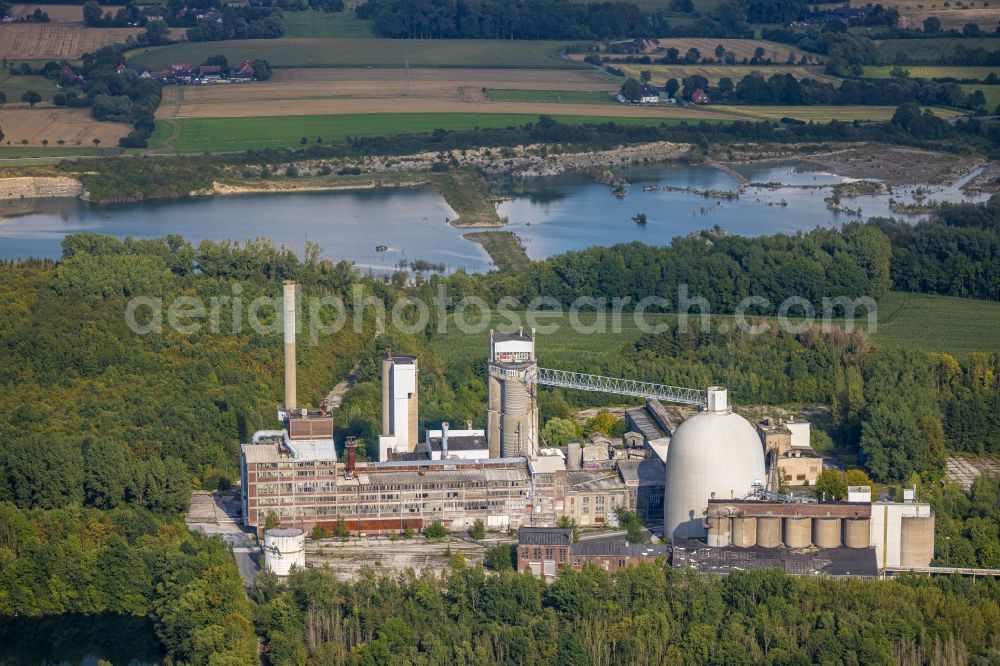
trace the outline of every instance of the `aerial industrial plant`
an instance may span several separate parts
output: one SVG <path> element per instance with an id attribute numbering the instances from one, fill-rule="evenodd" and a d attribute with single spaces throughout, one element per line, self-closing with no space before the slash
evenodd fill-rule
<path id="1" fill-rule="evenodd" d="M 545 576 L 586 561 L 613 562 L 616 567 L 669 554 L 675 565 L 722 573 L 741 568 L 780 567 L 791 573 L 874 576 L 880 572 L 928 566 L 933 555 L 934 514 L 909 493 L 902 502 L 873 501 L 869 487 L 852 488 L 847 501 L 821 501 L 778 493 L 776 466 L 785 458 L 819 464 L 808 446 L 808 423 L 754 425 L 732 409 L 727 389 L 713 386 L 704 391 L 538 368 L 534 331 L 489 332 L 487 430 L 453 429 L 448 422 L 426 430 L 419 442 L 418 358 L 389 353 L 382 362 L 382 431 L 378 461 L 356 461 L 353 442 L 344 442 L 342 463 L 335 444 L 332 413 L 302 409 L 295 402 L 295 284 L 285 283 L 285 405 L 277 410 L 281 429 L 258 431 L 241 449 L 242 513 L 244 524 L 264 539 L 266 559 L 279 574 L 301 561 L 304 531 L 341 524 L 354 533 L 387 534 L 439 523 L 451 531 L 467 531 L 478 521 L 495 534 L 518 530 L 520 567 Z M 547 447 L 540 437 L 537 391 L 540 384 L 646 398 L 646 406 L 627 410 L 628 431 L 619 443 L 601 435 L 563 447 Z M 661 537 L 659 547 L 637 548 L 637 544 L 576 545 L 565 530 L 553 529 L 562 517 L 571 518 L 578 527 L 616 527 L 619 508 L 633 510 Z M 697 407 L 697 413 L 675 424 L 661 402 L 676 402 Z M 280 527 L 265 530 L 269 515 Z"/>

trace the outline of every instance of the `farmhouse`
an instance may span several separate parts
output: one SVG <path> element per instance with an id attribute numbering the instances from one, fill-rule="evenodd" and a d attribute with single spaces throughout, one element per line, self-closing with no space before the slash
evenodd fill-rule
<path id="1" fill-rule="evenodd" d="M 217 65 L 201 65 L 198 70 L 198 77 L 201 82 L 209 83 L 219 81 L 222 77 L 222 67 Z"/>
<path id="2" fill-rule="evenodd" d="M 255 75 L 255 71 L 249 60 L 245 59 L 239 63 L 238 67 L 230 72 L 230 78 L 238 80 L 249 80 L 253 79 Z"/>
<path id="3" fill-rule="evenodd" d="M 699 88 L 692 93 L 691 101 L 695 104 L 707 104 L 711 101 L 707 93 L 703 89 Z"/>
<path id="4" fill-rule="evenodd" d="M 656 88 L 647 84 L 643 84 L 641 88 L 640 95 L 637 101 L 642 104 L 654 104 L 660 102 L 659 92 Z M 631 101 L 627 99 L 620 92 L 617 98 L 620 103 L 628 103 Z"/>

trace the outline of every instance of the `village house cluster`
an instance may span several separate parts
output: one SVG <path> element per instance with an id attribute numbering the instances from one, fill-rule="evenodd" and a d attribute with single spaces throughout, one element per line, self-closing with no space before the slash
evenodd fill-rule
<path id="1" fill-rule="evenodd" d="M 118 74 L 133 73 L 141 78 L 159 80 L 169 84 L 190 85 L 245 82 L 255 80 L 256 72 L 249 59 L 244 59 L 236 66 L 229 68 L 218 65 L 209 65 L 193 66 L 189 64 L 171 64 L 167 69 L 160 71 L 151 71 L 146 68 L 130 68 L 123 64 L 118 67 Z"/>

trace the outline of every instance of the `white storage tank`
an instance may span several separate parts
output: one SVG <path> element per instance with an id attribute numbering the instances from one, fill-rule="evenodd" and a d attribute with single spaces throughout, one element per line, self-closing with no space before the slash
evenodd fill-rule
<path id="1" fill-rule="evenodd" d="M 740 498 L 750 492 L 754 483 L 765 479 L 765 461 L 760 439 L 754 428 L 747 420 L 730 410 L 725 389 L 713 387 L 707 391 L 707 409 L 686 420 L 677 428 L 671 440 L 666 463 L 665 516 L 664 537 L 705 538 L 704 513 L 710 498 L 722 499 Z"/>
<path id="2" fill-rule="evenodd" d="M 296 528 L 273 528 L 266 531 L 264 537 L 264 566 L 279 576 L 288 576 L 293 565 L 299 568 L 305 568 L 305 534 L 303 530 Z"/>

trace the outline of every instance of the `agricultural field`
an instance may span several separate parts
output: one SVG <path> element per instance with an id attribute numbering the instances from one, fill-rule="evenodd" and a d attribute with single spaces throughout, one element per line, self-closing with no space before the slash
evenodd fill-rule
<path id="1" fill-rule="evenodd" d="M 590 66 L 562 57 L 561 52 L 565 42 L 496 40 L 403 40 L 364 38 L 285 38 L 266 40 L 236 40 L 221 42 L 188 43 L 139 49 L 129 52 L 129 63 L 134 66 L 143 66 L 159 71 L 174 62 L 200 63 L 215 54 L 224 54 L 232 63 L 247 58 L 263 58 L 276 68 L 317 67 L 348 67 L 403 68 L 407 62 L 412 67 L 447 67 L 517 69 L 589 69 Z"/>
<path id="2" fill-rule="evenodd" d="M 1000 328 L 1000 303 L 968 299 L 896 292 L 890 292 L 878 301 L 878 325 L 873 337 L 874 344 L 887 348 L 904 348 L 912 350 L 947 352 L 961 356 L 978 351 L 1000 353 L 1000 338 L 993 333 Z M 560 326 L 556 333 L 537 333 L 537 353 L 547 367 L 563 367 L 600 373 L 617 356 L 622 348 L 632 344 L 642 335 L 633 317 L 626 313 L 622 315 L 621 332 L 610 332 L 611 316 L 607 317 L 609 333 L 591 334 L 574 331 L 570 325 L 568 315 L 557 313 L 537 313 L 536 317 L 539 327 L 551 324 Z M 482 333 L 461 333 L 450 319 L 446 332 L 433 336 L 431 343 L 435 350 L 450 362 L 465 365 L 485 360 L 486 351 L 480 343 Z M 660 323 L 676 324 L 676 314 L 647 314 L 646 323 L 653 325 Z M 722 315 L 712 315 L 713 322 L 726 322 L 733 318 Z M 668 378 L 636 377 L 650 381 L 668 381 Z M 466 320 L 473 325 L 477 323 L 471 310 Z M 506 321 L 498 316 L 493 325 L 507 325 Z M 581 314 L 581 321 L 586 324 L 594 321 Z M 525 326 L 532 325 L 521 317 Z"/>
<path id="3" fill-rule="evenodd" d="M 962 89 L 968 94 L 977 90 L 982 91 L 986 100 L 986 108 L 991 111 L 1000 106 L 1000 85 L 964 84 L 961 85 Z"/>
<path id="4" fill-rule="evenodd" d="M 753 57 L 757 48 L 763 48 L 765 52 L 765 58 L 769 58 L 776 63 L 785 63 L 790 55 L 794 55 L 797 61 L 803 54 L 810 58 L 815 58 L 816 54 L 807 54 L 796 47 L 775 42 L 761 40 L 741 39 L 691 38 L 667 38 L 658 40 L 662 49 L 675 48 L 683 55 L 691 48 L 697 48 L 703 57 L 715 58 L 714 51 L 718 45 L 722 45 L 727 52 L 733 53 L 738 61 L 744 58 L 749 59 Z M 663 57 L 658 52 L 654 57 Z"/>
<path id="5" fill-rule="evenodd" d="M 732 120 L 747 115 L 748 111 L 730 112 L 726 106 L 707 109 L 695 107 L 686 108 L 670 105 L 649 105 L 567 104 L 532 102 L 499 102 L 423 99 L 411 97 L 371 98 L 334 98 L 295 100 L 275 100 L 263 105 L 259 102 L 241 102 L 209 103 L 163 107 L 156 113 L 158 118 L 230 118 L 264 116 L 272 117 L 314 115 L 335 115 L 390 112 L 405 114 L 444 113 L 453 114 L 458 113 L 479 114 L 586 115 L 598 117 L 625 117 L 659 119 L 679 118 Z"/>
<path id="6" fill-rule="evenodd" d="M 42 146 L 45 139 L 53 147 L 59 146 L 58 141 L 62 140 L 66 147 L 82 146 L 94 148 L 93 139 L 98 138 L 102 146 L 117 146 L 119 139 L 131 132 L 131 127 L 125 124 L 95 121 L 91 118 L 89 109 L 41 108 L 5 108 L 2 112 L 2 126 L 5 137 L 0 148 L 0 156 L 7 147 Z"/>
<path id="7" fill-rule="evenodd" d="M 878 52 L 884 62 L 895 62 L 899 54 L 918 61 L 933 64 L 943 56 L 949 54 L 958 46 L 963 46 L 969 48 L 980 48 L 990 51 L 1000 50 L 1000 39 L 996 38 L 932 38 L 930 39 L 895 39 L 878 41 Z"/>
<path id="8" fill-rule="evenodd" d="M 10 12 L 15 18 L 28 17 L 38 8 L 47 13 L 50 19 L 50 24 L 76 24 L 83 25 L 82 10 L 82 3 L 77 5 L 39 4 L 11 4 Z M 102 5 L 102 10 L 114 14 L 122 6 Z"/>
<path id="9" fill-rule="evenodd" d="M 922 8 L 911 2 L 907 4 L 913 8 L 907 9 L 899 8 L 900 16 L 899 26 L 905 28 L 922 28 L 922 23 L 926 18 L 933 16 L 938 18 L 943 30 L 962 30 L 963 26 L 969 23 L 973 23 L 979 26 L 981 30 L 991 32 L 995 29 L 1000 18 L 1000 8 L 994 7 L 972 8 L 959 8 L 955 7 L 939 9 L 929 8 L 925 3 Z"/>
<path id="10" fill-rule="evenodd" d="M 134 37 L 144 30 L 140 28 L 88 28 L 77 25 L 53 23 L 44 24 L 34 23 L 13 23 L 0 25 L 0 58 L 11 60 L 45 60 L 76 59 L 86 52 L 93 52 L 102 47 L 115 43 L 124 43 L 130 35 Z"/>
<path id="11" fill-rule="evenodd" d="M 196 118 L 159 121 L 151 143 L 152 147 L 183 152 L 238 151 L 271 147 L 298 147 L 303 136 L 311 144 L 320 136 L 326 143 L 343 139 L 347 136 L 387 136 L 406 133 L 427 132 L 437 129 L 472 129 L 476 127 L 498 127 L 517 126 L 537 121 L 538 113 L 469 112 L 465 113 L 366 113 L 335 115 L 227 118 Z M 558 121 L 570 123 L 591 123 L 612 121 L 624 124 L 653 124 L 682 122 L 684 118 L 646 117 L 628 117 L 552 114 Z M 559 110 L 573 108 L 563 105 Z"/>
<path id="12" fill-rule="evenodd" d="M 867 106 L 863 105 L 851 106 L 785 106 L 728 105 L 716 107 L 730 113 L 739 114 L 758 119 L 778 120 L 784 117 L 789 117 L 804 121 L 827 122 L 834 120 L 848 121 L 857 120 L 882 121 L 891 119 L 896 109 L 894 106 Z M 941 117 L 953 117 L 961 114 L 959 112 L 938 108 L 930 108 L 934 113 Z"/>
<path id="13" fill-rule="evenodd" d="M 31 90 L 38 92 L 44 100 L 50 100 L 52 95 L 57 89 L 54 81 L 42 76 L 15 76 L 10 74 L 9 70 L 0 67 L 0 91 L 5 93 L 9 104 L 19 103 L 19 99 L 24 92 Z"/>
<path id="14" fill-rule="evenodd" d="M 612 94 L 606 91 L 541 90 L 519 89 L 500 89 L 488 88 L 485 93 L 489 101 L 506 101 L 579 104 L 614 104 L 618 103 Z"/>
<path id="15" fill-rule="evenodd" d="M 941 78 L 970 79 L 984 80 L 990 73 L 996 74 L 1000 78 L 1000 67 L 975 67 L 941 66 L 864 66 L 864 77 L 881 78 L 889 78 L 893 69 L 902 69 L 908 72 L 911 78 L 924 78 L 928 79 Z M 998 40 L 996 48 L 1000 49 L 1000 40 Z"/>
<path id="16" fill-rule="evenodd" d="M 824 74 L 822 67 L 770 65 L 772 66 L 714 65 L 667 65 L 615 64 L 613 66 L 625 72 L 627 76 L 638 79 L 643 70 L 651 72 L 653 84 L 660 86 L 668 79 L 674 78 L 680 81 L 687 76 L 700 75 L 708 79 L 711 85 L 717 85 L 719 78 L 728 77 L 736 83 L 745 76 L 758 71 L 767 78 L 776 74 L 791 74 L 798 78 L 810 78 L 823 81 L 840 82 L 837 78 Z"/>
<path id="17" fill-rule="evenodd" d="M 877 343 L 887 347 L 949 352 L 961 355 L 977 351 L 1000 353 L 1000 303 L 973 299 L 897 292 L 890 292 L 879 301 L 878 333 L 873 337 Z"/>
<path id="18" fill-rule="evenodd" d="M 374 36 L 368 22 L 360 19 L 351 11 L 333 12 L 309 11 L 285 11 L 283 15 L 286 31 L 286 37 L 291 38 L 361 38 Z"/>
<path id="19" fill-rule="evenodd" d="M 618 87 L 592 71 L 548 70 L 410 69 L 408 75 L 401 69 L 344 69 L 298 69 L 278 70 L 271 81 L 251 84 L 206 86 L 170 86 L 165 89 L 159 116 L 165 118 L 203 115 L 199 109 L 203 105 L 229 105 L 233 108 L 246 108 L 257 104 L 281 101 L 283 105 L 302 106 L 297 115 L 303 114 L 317 100 L 331 100 L 360 98 L 375 99 L 398 98 L 463 102 L 486 102 L 483 88 L 526 89 L 548 91 L 595 91 L 602 95 Z M 217 115 L 244 115 L 225 112 Z M 250 115 L 262 115 L 258 109 Z M 603 102 L 595 97 L 591 102 Z"/>

